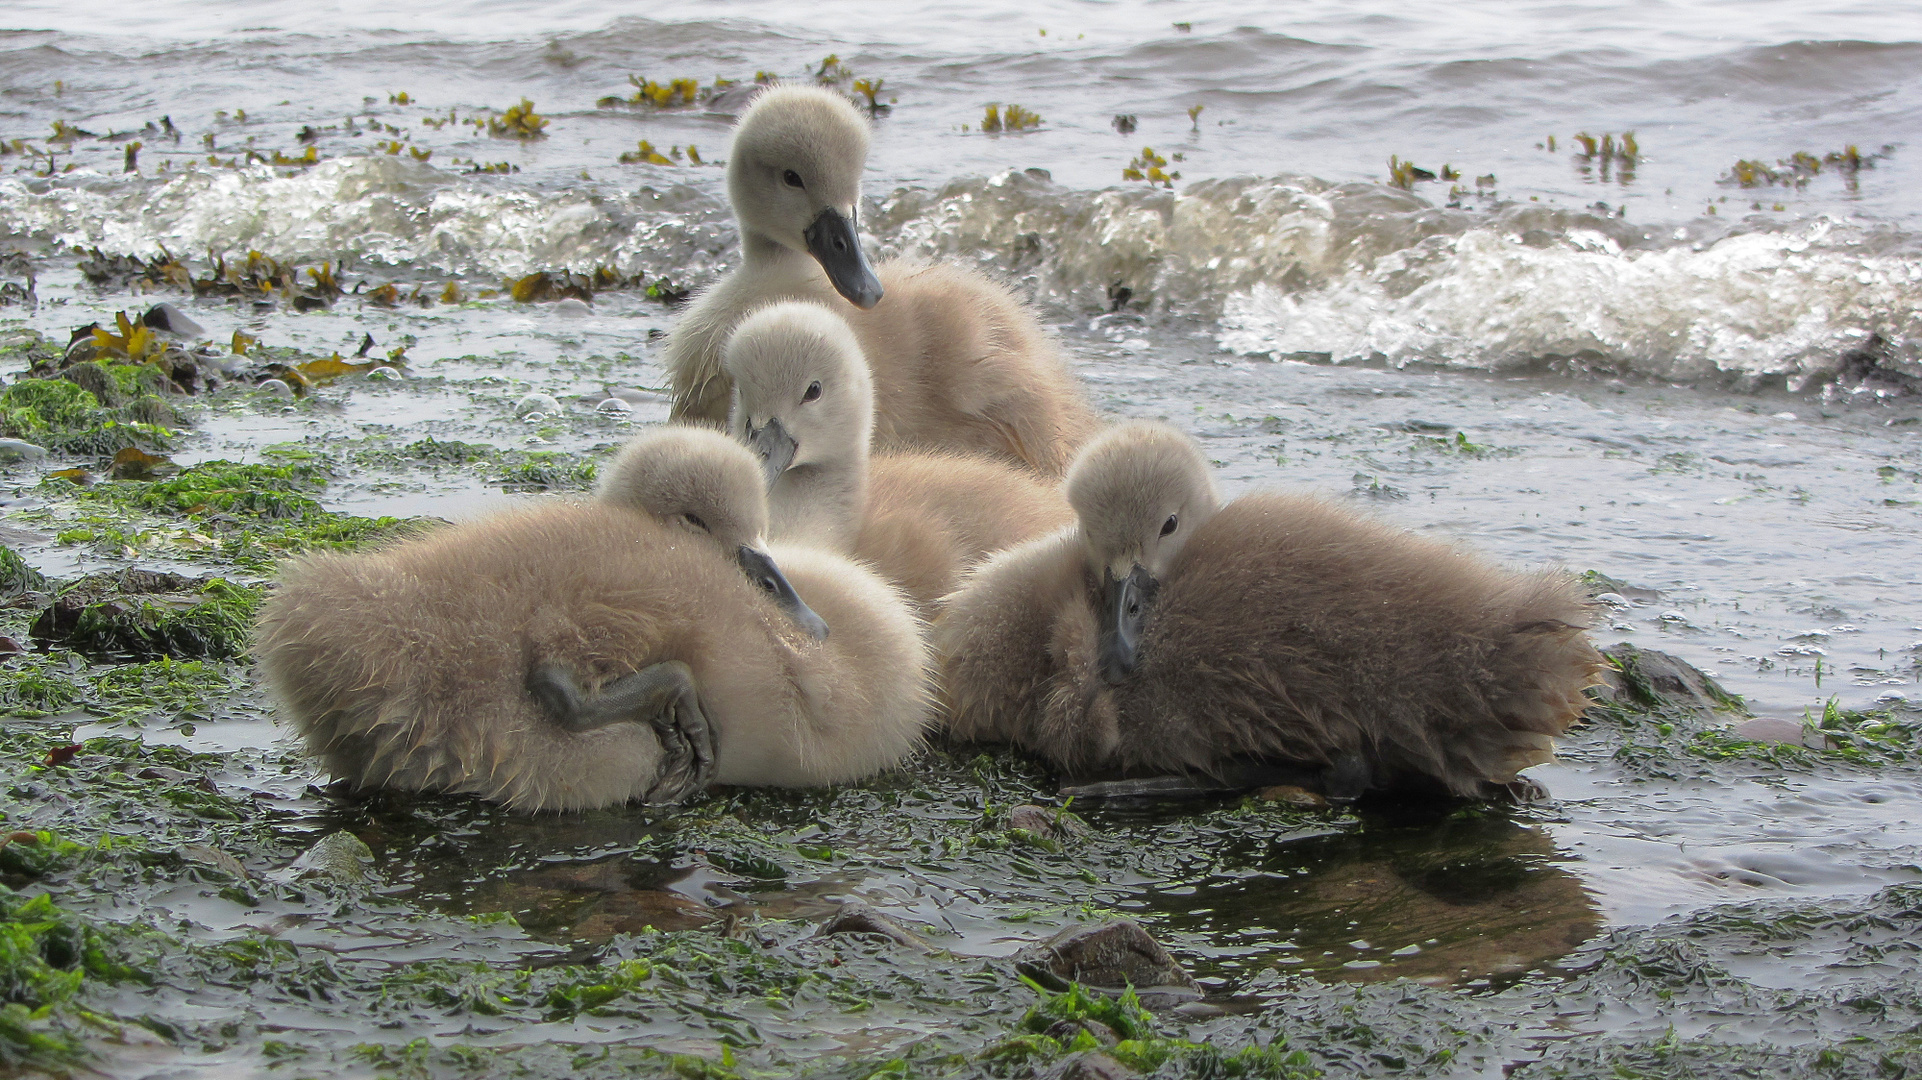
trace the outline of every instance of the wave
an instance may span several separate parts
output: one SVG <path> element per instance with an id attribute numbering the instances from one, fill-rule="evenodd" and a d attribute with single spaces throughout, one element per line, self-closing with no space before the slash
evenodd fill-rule
<path id="1" fill-rule="evenodd" d="M 1494 201 L 1436 206 L 1406 191 L 1371 183 L 1332 184 L 1309 176 L 1239 177 L 1195 182 L 1178 191 L 1146 187 L 1073 190 L 1031 169 L 957 179 L 937 188 L 904 187 L 867 205 L 862 219 L 877 255 L 961 259 L 1010 280 L 1045 306 L 1080 314 L 1118 309 L 1212 323 L 1218 345 L 1232 354 L 1505 370 L 1551 362 L 1679 380 L 1804 384 L 1837 371 L 1845 354 L 1875 343 L 1882 367 L 1922 377 L 1922 263 L 1916 238 L 1896 227 L 1821 217 L 1795 222 L 1710 217 L 1679 225 L 1645 226 L 1606 212 Z M 70 246 L 147 256 L 163 245 L 180 256 L 258 250 L 287 261 L 351 260 L 417 276 L 512 277 L 540 270 L 604 267 L 698 284 L 722 271 L 734 254 L 733 227 L 713 173 L 702 186 L 631 190 L 457 174 L 393 156 L 333 159 L 289 176 L 268 168 L 187 171 L 166 179 L 0 178 L 0 232 Z"/>

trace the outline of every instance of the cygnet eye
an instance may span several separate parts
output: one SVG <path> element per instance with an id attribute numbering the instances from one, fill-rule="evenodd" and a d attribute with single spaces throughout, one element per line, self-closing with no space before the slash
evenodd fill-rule
<path id="1" fill-rule="evenodd" d="M 684 520 L 693 527 L 703 531 L 709 531 L 708 527 L 704 520 L 698 515 L 693 513 L 686 513 L 682 515 Z"/>
<path id="2" fill-rule="evenodd" d="M 819 399 L 822 393 L 822 383 L 818 380 L 811 383 L 804 393 L 803 402 L 809 402 Z"/>
<path id="3" fill-rule="evenodd" d="M 779 596 L 779 590 L 773 578 L 764 576 L 758 579 L 757 584 L 764 590 L 771 595 Z"/>
<path id="4" fill-rule="evenodd" d="M 1173 533 L 1178 528 L 1178 515 L 1171 514 L 1163 524 L 1160 531 L 1160 535 L 1164 537 Z"/>
<path id="5" fill-rule="evenodd" d="M 798 173 L 792 170 L 786 170 L 783 175 L 783 179 L 787 186 L 799 189 L 804 188 L 804 183 Z"/>

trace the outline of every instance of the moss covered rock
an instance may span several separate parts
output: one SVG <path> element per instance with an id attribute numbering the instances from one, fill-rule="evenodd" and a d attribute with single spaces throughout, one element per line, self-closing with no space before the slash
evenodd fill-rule
<path id="1" fill-rule="evenodd" d="M 189 578 L 183 575 L 138 569 L 86 576 L 63 589 L 33 623 L 29 633 L 38 644 L 66 648 L 89 656 L 140 659 L 171 657 L 179 659 L 240 657 L 246 650 L 250 628 L 264 589 L 238 585 L 221 578 Z"/>

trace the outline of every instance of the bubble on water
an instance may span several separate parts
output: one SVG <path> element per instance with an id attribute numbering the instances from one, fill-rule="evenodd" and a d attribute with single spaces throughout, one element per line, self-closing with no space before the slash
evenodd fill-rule
<path id="1" fill-rule="evenodd" d="M 562 410 L 559 401 L 551 395 L 537 392 L 527 394 L 517 401 L 514 407 L 514 412 L 517 417 L 530 421 L 558 416 Z"/>

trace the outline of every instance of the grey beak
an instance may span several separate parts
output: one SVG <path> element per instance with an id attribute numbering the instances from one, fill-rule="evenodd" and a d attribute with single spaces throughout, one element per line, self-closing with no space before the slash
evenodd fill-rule
<path id="1" fill-rule="evenodd" d="M 803 602 L 768 554 L 747 546 L 742 546 L 737 553 L 738 563 L 753 583 L 768 594 L 801 630 L 817 640 L 828 637 L 829 629 L 825 622 Z"/>
<path id="2" fill-rule="evenodd" d="M 858 308 L 870 309 L 883 298 L 883 288 L 868 262 L 860 245 L 854 221 L 831 207 L 824 209 L 804 233 L 808 251 L 820 263 L 837 292 Z"/>
<path id="3" fill-rule="evenodd" d="M 1103 608 L 1097 645 L 1097 662 L 1100 675 L 1109 685 L 1119 685 L 1138 667 L 1141 630 L 1158 584 L 1145 568 L 1136 563 L 1127 577 L 1115 580 L 1109 571 L 1104 570 Z"/>
<path id="4" fill-rule="evenodd" d="M 767 424 L 758 429 L 749 427 L 746 431 L 746 440 L 749 447 L 761 460 L 768 486 L 772 488 L 792 464 L 798 449 L 798 443 L 786 430 L 779 418 L 770 418 Z"/>

